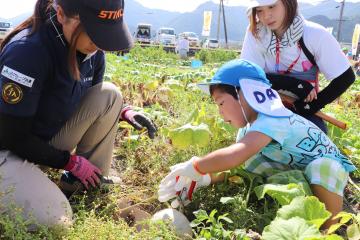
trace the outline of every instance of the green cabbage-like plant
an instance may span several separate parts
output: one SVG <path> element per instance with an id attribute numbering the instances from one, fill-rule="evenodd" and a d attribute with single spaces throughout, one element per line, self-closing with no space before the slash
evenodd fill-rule
<path id="1" fill-rule="evenodd" d="M 315 225 L 307 223 L 305 219 L 298 217 L 292 217 L 294 218 L 286 219 L 276 218 L 271 224 L 265 227 L 262 235 L 262 239 L 265 240 L 304 240 L 308 238 L 321 237 L 321 233 L 316 227 Z"/>
<path id="2" fill-rule="evenodd" d="M 211 132 L 206 124 L 202 123 L 201 125 L 195 126 L 191 124 L 187 124 L 181 127 L 171 130 L 169 134 L 172 143 L 174 147 L 181 149 L 185 149 L 191 146 L 195 146 L 204 147 L 208 145 L 210 141 Z"/>
<path id="3" fill-rule="evenodd" d="M 279 204 L 283 206 L 289 204 L 295 198 L 300 196 L 304 196 L 306 195 L 303 189 L 300 185 L 293 183 L 291 183 L 286 185 L 278 184 L 266 184 L 259 186 L 254 189 L 256 196 L 260 199 L 264 198 L 266 194 L 267 194 L 276 200 Z"/>
<path id="4" fill-rule="evenodd" d="M 306 179 L 302 171 L 298 170 L 291 170 L 287 171 L 282 171 L 271 176 L 267 178 L 267 183 L 278 184 L 284 184 L 295 183 L 299 185 L 308 196 L 312 195 L 312 192 L 307 180 Z"/>
<path id="5" fill-rule="evenodd" d="M 298 197 L 293 200 L 289 205 L 284 206 L 278 210 L 277 215 L 278 218 L 289 219 L 296 216 L 305 219 L 308 223 L 313 224 L 319 229 L 324 222 L 331 217 L 331 213 L 325 209 L 325 205 L 321 202 L 316 197 L 312 196 L 306 197 Z"/>
<path id="6" fill-rule="evenodd" d="M 266 184 L 258 186 L 254 190 L 258 198 L 261 199 L 267 194 L 276 200 L 279 204 L 283 206 L 288 204 L 295 198 L 299 196 L 308 196 L 312 194 L 310 187 L 302 172 L 298 170 L 289 170 L 291 171 L 279 172 L 267 178 Z"/>

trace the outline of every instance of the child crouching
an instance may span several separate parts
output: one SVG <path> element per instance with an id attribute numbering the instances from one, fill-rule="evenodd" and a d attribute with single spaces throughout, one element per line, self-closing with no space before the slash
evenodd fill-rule
<path id="1" fill-rule="evenodd" d="M 342 210 L 343 196 L 343 191 L 347 183 L 349 173 L 356 169 L 349 159 L 341 153 L 334 143 L 315 125 L 309 121 L 285 108 L 278 93 L 273 90 L 263 70 L 257 65 L 243 59 L 236 59 L 225 64 L 218 70 L 210 82 L 199 84 L 200 88 L 211 95 L 218 107 L 221 118 L 235 127 L 241 129 L 237 142 L 233 145 L 216 150 L 202 157 L 194 157 L 187 161 L 171 167 L 171 171 L 161 182 L 159 190 L 159 201 L 167 201 L 177 196 L 177 191 L 186 187 L 190 189 L 187 195 L 191 195 L 192 191 L 201 186 L 205 186 L 223 180 L 223 175 L 212 174 L 231 169 L 243 164 L 247 171 L 263 175 L 273 168 L 282 170 L 291 169 L 302 170 L 311 186 L 313 193 L 326 207 L 334 216 Z M 330 219 L 322 227 L 327 228 L 336 221 Z M 195 188 L 188 187 L 192 181 L 196 182 Z"/>

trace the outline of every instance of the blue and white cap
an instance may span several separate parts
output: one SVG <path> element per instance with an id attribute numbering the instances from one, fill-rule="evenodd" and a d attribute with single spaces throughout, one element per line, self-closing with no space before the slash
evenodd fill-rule
<path id="1" fill-rule="evenodd" d="M 230 85 L 236 87 L 240 87 L 248 104 L 257 112 L 274 117 L 288 117 L 294 114 L 284 106 L 279 95 L 275 90 L 271 88 L 271 85 L 264 72 L 259 66 L 249 61 L 242 59 L 236 59 L 226 63 L 220 67 L 213 77 L 209 82 L 199 83 L 198 86 L 201 90 L 210 95 L 209 89 L 210 85 L 223 84 Z"/>

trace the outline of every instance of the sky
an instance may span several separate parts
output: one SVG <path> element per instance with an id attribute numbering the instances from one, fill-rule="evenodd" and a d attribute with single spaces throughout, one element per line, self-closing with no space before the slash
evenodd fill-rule
<path id="1" fill-rule="evenodd" d="M 164 10 L 173 11 L 185 12 L 192 11 L 199 5 L 209 0 L 126 0 L 129 1 L 136 1 L 149 8 L 164 9 Z M 5 19 L 14 17 L 26 12 L 32 11 L 36 0 L 0 0 L 0 17 Z M 249 0 L 224 0 L 225 5 L 244 5 L 246 6 L 249 2 Z M 298 0 L 301 2 L 314 3 L 322 0 Z M 345 0 L 347 1 L 356 2 L 360 2 L 360 0 Z M 212 0 L 216 2 L 216 0 Z"/>
<path id="2" fill-rule="evenodd" d="M 197 6 L 205 2 L 210 1 L 208 0 L 134 0 L 149 8 L 163 9 L 166 10 L 175 11 L 186 12 L 195 10 Z M 227 5 L 239 5 L 244 6 L 248 5 L 250 1 L 248 0 L 224 0 L 224 4 Z M 315 2 L 319 2 L 319 0 L 299 0 L 302 2 L 306 2 L 310 3 Z M 217 0 L 212 0 L 212 1 L 216 2 L 220 2 Z"/>

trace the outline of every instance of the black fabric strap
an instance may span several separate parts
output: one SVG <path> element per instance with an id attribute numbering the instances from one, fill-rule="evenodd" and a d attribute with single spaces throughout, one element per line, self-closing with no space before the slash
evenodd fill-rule
<path id="1" fill-rule="evenodd" d="M 300 46 L 304 53 L 308 59 L 313 65 L 317 67 L 317 65 L 313 54 L 309 51 L 304 42 L 303 37 L 301 37 L 299 41 Z"/>

